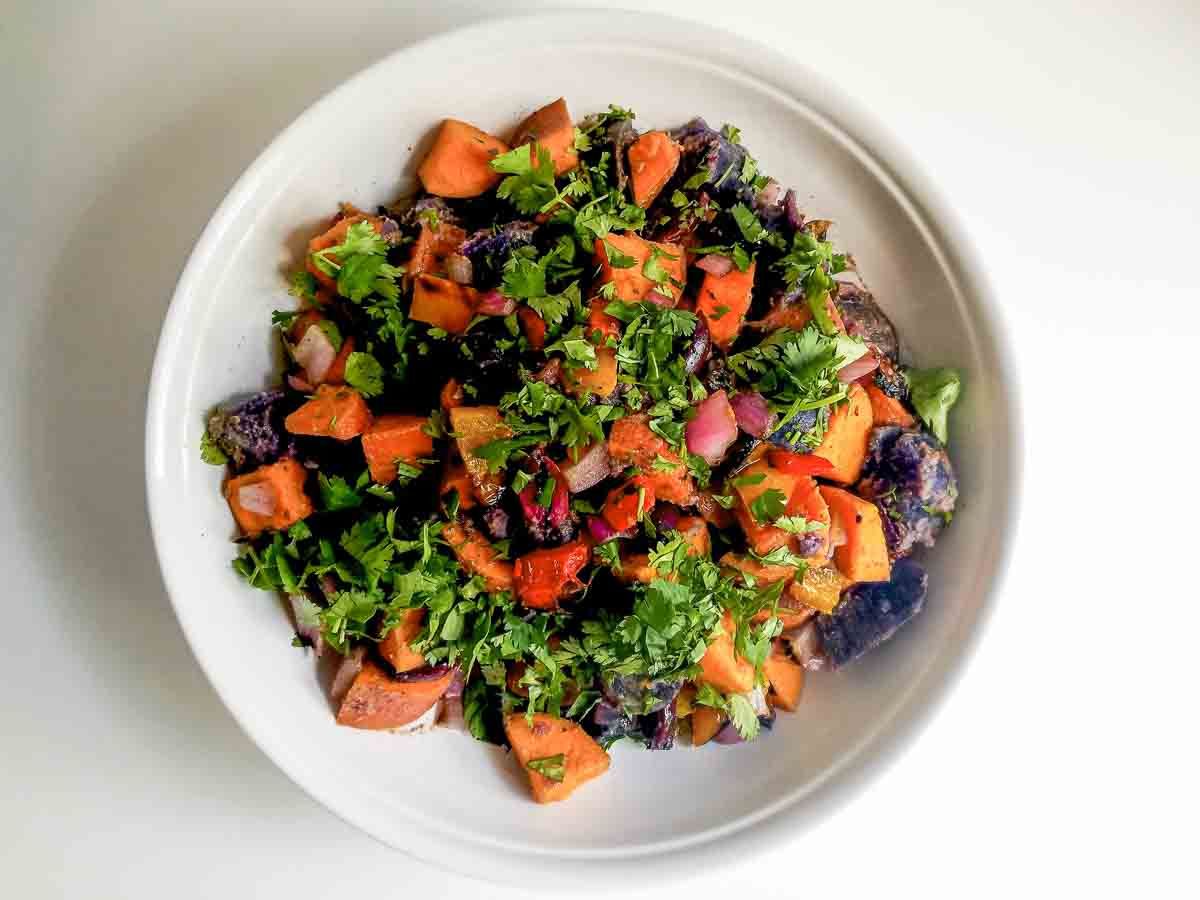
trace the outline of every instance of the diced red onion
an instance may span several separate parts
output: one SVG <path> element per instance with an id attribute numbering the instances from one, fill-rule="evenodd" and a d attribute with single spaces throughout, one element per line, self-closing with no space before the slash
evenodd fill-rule
<path id="1" fill-rule="evenodd" d="M 452 671 L 452 667 L 447 664 L 432 665 L 396 674 L 393 679 L 399 682 L 414 682 L 431 681 L 440 679 Z"/>
<path id="2" fill-rule="evenodd" d="M 592 538 L 598 543 L 602 543 L 616 537 L 618 533 L 606 520 L 599 516 L 592 516 L 587 518 L 587 527 Z"/>
<path id="3" fill-rule="evenodd" d="M 269 483 L 255 483 L 240 486 L 237 493 L 238 504 L 241 508 L 256 514 L 269 516 L 275 513 L 276 505 L 276 497 L 274 488 Z"/>
<path id="4" fill-rule="evenodd" d="M 645 297 L 646 300 L 661 306 L 672 307 L 676 304 L 674 298 L 657 290 L 651 290 Z"/>
<path id="5" fill-rule="evenodd" d="M 677 527 L 680 516 L 677 508 L 669 504 L 663 504 L 656 506 L 652 517 L 657 527 L 667 530 L 673 530 Z"/>
<path id="6" fill-rule="evenodd" d="M 820 634 L 817 628 L 815 620 L 810 620 L 797 631 L 785 637 L 792 655 L 806 670 L 817 671 L 825 667 L 826 661 L 821 643 Z"/>
<path id="7" fill-rule="evenodd" d="M 711 334 L 704 317 L 698 317 L 696 325 L 692 335 L 692 339 L 684 355 L 684 369 L 687 374 L 693 374 L 699 370 L 709 358 L 711 347 Z"/>
<path id="8" fill-rule="evenodd" d="M 758 196 L 757 203 L 761 207 L 773 206 L 779 200 L 780 194 L 783 190 L 782 185 L 774 179 L 769 179 Z"/>
<path id="9" fill-rule="evenodd" d="M 875 354 L 868 351 L 864 355 L 842 367 L 838 372 L 838 379 L 844 383 L 851 383 L 872 372 L 879 367 L 879 361 Z"/>
<path id="10" fill-rule="evenodd" d="M 557 527 L 563 524 L 569 515 L 569 488 L 565 477 L 560 468 L 552 461 L 546 458 L 545 465 L 548 476 L 554 480 L 555 486 L 549 511 L 549 521 L 552 526 Z"/>
<path id="11" fill-rule="evenodd" d="M 611 474 L 612 462 L 605 442 L 600 441 L 593 444 L 588 451 L 575 462 L 563 466 L 561 470 L 570 493 L 579 493 L 595 486 Z"/>
<path id="12" fill-rule="evenodd" d="M 366 651 L 365 647 L 360 646 L 354 648 L 344 657 L 335 674 L 332 683 L 330 692 L 333 700 L 339 703 L 349 690 L 354 680 L 362 669 Z"/>
<path id="13" fill-rule="evenodd" d="M 318 324 L 310 325 L 294 350 L 293 355 L 297 363 L 305 370 L 306 380 L 311 384 L 321 384 L 337 356 L 337 351 L 324 330 Z"/>
<path id="14" fill-rule="evenodd" d="M 686 426 L 686 440 L 688 451 L 701 457 L 711 464 L 719 463 L 729 446 L 737 439 L 738 425 L 736 417 L 725 391 L 718 391 L 711 394 L 697 406 L 695 416 Z"/>
<path id="15" fill-rule="evenodd" d="M 465 680 L 461 669 L 456 667 L 450 684 L 443 696 L 447 699 L 461 698 L 465 688 Z"/>
<path id="16" fill-rule="evenodd" d="M 695 261 L 696 267 L 716 277 L 722 277 L 727 274 L 732 270 L 734 263 L 730 257 L 720 254 L 709 254 Z"/>
<path id="17" fill-rule="evenodd" d="M 784 205 L 789 225 L 795 230 L 799 230 L 804 225 L 804 216 L 800 211 L 798 205 L 797 197 L 793 189 L 789 189 L 784 197 Z"/>
<path id="18" fill-rule="evenodd" d="M 731 721 L 727 721 L 717 732 L 713 737 L 714 742 L 724 745 L 734 745 L 744 743 L 744 740 Z"/>
<path id="19" fill-rule="evenodd" d="M 466 725 L 463 701 L 461 697 L 453 697 L 445 696 L 443 702 L 441 718 L 438 724 L 447 728 L 458 731 L 466 731 Z"/>
<path id="20" fill-rule="evenodd" d="M 292 610 L 294 626 L 297 634 L 310 642 L 317 656 L 323 655 L 325 647 L 320 625 L 304 625 L 302 619 L 304 604 L 312 602 L 301 594 L 289 594 L 288 599 Z"/>
<path id="21" fill-rule="evenodd" d="M 298 392 L 306 394 L 310 394 L 315 392 L 315 387 L 307 382 L 304 378 L 295 374 L 288 374 L 287 381 L 290 387 Z"/>
<path id="22" fill-rule="evenodd" d="M 445 262 L 447 274 L 451 280 L 459 284 L 467 285 L 473 283 L 473 264 L 469 257 L 456 253 L 446 257 Z"/>
<path id="23" fill-rule="evenodd" d="M 775 418 L 765 398 L 757 392 L 739 392 L 730 401 L 739 428 L 751 436 L 759 438 L 765 437 L 772 429 Z"/>
<path id="24" fill-rule="evenodd" d="M 506 316 L 512 314 L 516 308 L 516 300 L 506 297 L 497 290 L 492 290 L 483 293 L 480 297 L 477 309 L 478 314 L 494 316 Z"/>

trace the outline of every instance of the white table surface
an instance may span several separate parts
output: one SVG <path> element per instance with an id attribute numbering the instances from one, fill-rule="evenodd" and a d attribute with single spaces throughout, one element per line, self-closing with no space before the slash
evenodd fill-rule
<path id="1" fill-rule="evenodd" d="M 1200 9 L 1196 0 L 774 3 L 642 0 L 636 7 L 672 10 L 778 45 L 835 78 L 909 144 L 960 209 L 989 266 L 1017 346 L 1027 429 L 1026 500 L 1013 568 L 982 650 L 934 724 L 879 784 L 791 846 L 688 885 L 612 885 L 626 895 L 787 897 L 922 893 L 1178 896 L 1195 889 L 1197 657 L 1196 404 L 1190 400 L 1200 333 L 1200 295 L 1192 275 L 1200 249 Z M 377 844 L 306 798 L 237 730 L 194 664 L 164 595 L 144 512 L 142 445 L 146 383 L 158 328 L 189 248 L 227 188 L 270 138 L 322 92 L 396 47 L 479 17 L 549 4 L 361 0 L 339 3 L 25 2 L 0 16 L 0 186 L 6 207 L 0 227 L 0 334 L 5 376 L 0 402 L 0 570 L 3 574 L 0 752 L 0 894 L 6 897 L 170 898 L 347 896 L 520 897 L 529 894 L 450 876 Z"/>

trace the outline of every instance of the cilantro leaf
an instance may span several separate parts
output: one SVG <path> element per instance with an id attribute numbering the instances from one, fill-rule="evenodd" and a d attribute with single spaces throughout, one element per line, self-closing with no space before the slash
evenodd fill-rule
<path id="1" fill-rule="evenodd" d="M 762 493 L 751 502 L 749 510 L 754 519 L 760 523 L 771 523 L 781 517 L 787 505 L 787 497 L 783 491 L 775 488 L 770 488 Z"/>
<path id="2" fill-rule="evenodd" d="M 225 465 L 228 461 L 228 457 L 206 429 L 201 436 L 200 447 L 200 455 L 203 462 L 212 465 Z"/>
<path id="3" fill-rule="evenodd" d="M 760 727 L 758 716 L 749 700 L 743 694 L 733 694 L 728 699 L 728 708 L 730 719 L 738 733 L 743 739 L 749 741 L 757 737 Z"/>
<path id="4" fill-rule="evenodd" d="M 555 188 L 554 166 L 549 149 L 535 142 L 533 145 L 523 145 L 492 159 L 489 163 L 493 170 L 508 175 L 497 188 L 497 197 L 509 200 L 521 213 L 534 214 L 556 198 Z"/>
<path id="5" fill-rule="evenodd" d="M 732 207 L 730 211 L 744 239 L 751 244 L 759 243 L 766 234 L 766 230 L 755 213 L 741 202 Z"/>
<path id="6" fill-rule="evenodd" d="M 909 369 L 904 373 L 910 389 L 911 401 L 920 418 L 944 445 L 948 440 L 948 414 L 958 399 L 961 389 L 961 377 L 957 370 L 949 368 L 936 368 L 927 370 Z"/>
<path id="7" fill-rule="evenodd" d="M 529 770 L 533 771 L 554 782 L 562 782 L 565 777 L 566 768 L 565 761 L 565 754 L 560 753 L 552 756 L 532 759 L 525 765 Z"/>
<path id="8" fill-rule="evenodd" d="M 362 503 L 362 498 L 358 493 L 345 479 L 340 476 L 327 477 L 323 472 L 318 475 L 318 484 L 322 508 L 328 511 L 358 508 Z"/>
<path id="9" fill-rule="evenodd" d="M 605 240 L 602 244 L 607 262 L 613 269 L 625 269 L 632 268 L 636 263 L 635 257 L 624 253 L 612 245 L 609 241 Z"/>
<path id="10" fill-rule="evenodd" d="M 383 368 L 377 359 L 371 354 L 363 352 L 355 351 L 348 355 L 345 367 L 345 382 L 367 397 L 373 397 L 382 394 L 384 389 Z"/>
<path id="11" fill-rule="evenodd" d="M 825 527 L 824 523 L 814 520 L 809 520 L 802 516 L 781 516 L 773 524 L 777 527 L 791 534 L 805 534 L 823 530 Z"/>

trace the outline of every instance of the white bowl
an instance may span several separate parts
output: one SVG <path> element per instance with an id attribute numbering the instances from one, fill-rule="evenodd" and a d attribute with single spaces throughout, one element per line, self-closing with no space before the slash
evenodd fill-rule
<path id="1" fill-rule="evenodd" d="M 202 236 L 179 283 L 158 346 L 148 409 L 147 476 L 153 531 L 168 589 L 187 638 L 216 690 L 248 734 L 298 784 L 339 815 L 392 846 L 475 876 L 527 881 L 533 872 L 588 875 L 657 871 L 692 871 L 818 820 L 881 769 L 926 718 L 961 666 L 991 602 L 1015 518 L 1018 435 L 1011 370 L 983 279 L 958 224 L 893 141 L 822 78 L 762 47 L 689 22 L 622 12 L 570 12 L 487 22 L 406 49 L 365 70 L 314 105 L 270 145 L 226 197 Z M 932 588 L 923 614 L 888 644 L 843 673 L 813 676 L 799 712 L 781 717 L 773 734 L 749 746 L 652 753 L 618 745 L 610 772 L 561 805 L 537 807 L 505 752 L 448 731 L 411 739 L 336 727 L 309 655 L 292 648 L 286 615 L 271 595 L 248 588 L 232 572 L 232 521 L 220 492 L 221 471 L 200 462 L 198 448 L 206 410 L 237 393 L 266 386 L 277 377 L 269 311 L 292 306 L 284 281 L 316 226 L 344 199 L 365 206 L 392 200 L 411 188 L 413 170 L 431 128 L 449 114 L 503 135 L 528 111 L 562 94 L 576 117 L 614 103 L 635 108 L 641 127 L 674 126 L 695 115 L 736 124 L 765 170 L 798 191 L 807 214 L 836 220 L 835 241 L 854 254 L 867 281 L 895 323 L 913 362 L 957 366 L 965 373 L 965 395 L 953 415 L 951 447 L 963 495 L 954 525 L 927 559 Z"/>

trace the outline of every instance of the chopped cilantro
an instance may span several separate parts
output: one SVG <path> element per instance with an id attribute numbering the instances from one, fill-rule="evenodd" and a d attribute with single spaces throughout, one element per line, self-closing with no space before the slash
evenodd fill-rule
<path id="1" fill-rule="evenodd" d="M 554 782 L 562 782 L 565 777 L 566 767 L 565 754 L 561 753 L 552 756 L 530 759 L 526 766 L 530 770 L 537 773 Z"/>
<path id="2" fill-rule="evenodd" d="M 200 455 L 203 462 L 212 465 L 225 465 L 228 461 L 228 456 L 214 440 L 206 429 L 201 436 L 200 447 Z"/>
<path id="3" fill-rule="evenodd" d="M 366 397 L 373 397 L 382 394 L 384 389 L 383 369 L 380 363 L 372 354 L 356 351 L 350 353 L 347 358 L 345 368 L 345 380 L 347 384 L 357 390 Z"/>
<path id="4" fill-rule="evenodd" d="M 927 370 L 907 369 L 904 374 L 909 385 L 911 400 L 920 418 L 944 445 L 948 439 L 948 413 L 958 399 L 961 388 L 961 379 L 957 370 L 949 368 L 936 368 Z"/>

